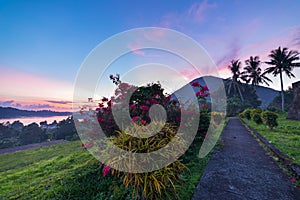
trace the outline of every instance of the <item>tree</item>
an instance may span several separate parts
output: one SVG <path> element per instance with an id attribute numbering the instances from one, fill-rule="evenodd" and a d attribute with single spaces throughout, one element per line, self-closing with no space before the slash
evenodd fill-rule
<path id="1" fill-rule="evenodd" d="M 24 127 L 22 133 L 20 135 L 20 140 L 22 145 L 30 144 L 35 143 L 37 143 L 41 142 L 41 137 L 43 132 L 41 128 L 39 127 L 37 123 L 32 123 Z"/>
<path id="2" fill-rule="evenodd" d="M 268 57 L 270 58 L 270 61 L 269 61 L 265 63 L 271 65 L 271 67 L 267 68 L 263 74 L 270 73 L 275 77 L 279 74 L 280 78 L 281 86 L 281 109 L 283 113 L 284 111 L 284 99 L 283 78 L 283 73 L 285 73 L 289 78 L 294 77 L 296 76 L 290 72 L 292 71 L 294 67 L 296 67 L 300 66 L 300 63 L 295 61 L 299 60 L 299 53 L 298 51 L 288 50 L 288 48 L 281 48 L 279 45 L 278 49 L 272 50 Z"/>
<path id="3" fill-rule="evenodd" d="M 268 81 L 271 82 L 273 82 L 267 77 L 266 77 L 264 73 L 262 73 L 260 66 L 261 61 L 260 61 L 258 56 L 252 57 L 252 56 L 247 60 L 245 61 L 246 67 L 244 67 L 244 72 L 242 72 L 243 79 L 245 79 L 247 83 L 250 83 L 251 81 L 251 85 L 254 87 L 258 86 L 260 83 L 264 83 L 268 85 L 269 85 Z"/>
<path id="4" fill-rule="evenodd" d="M 237 91 L 238 92 L 241 100 L 244 101 L 244 100 L 243 96 L 241 92 L 240 85 L 241 84 L 240 79 L 243 79 L 242 73 L 240 71 L 241 66 L 241 62 L 238 60 L 232 60 L 230 65 L 228 67 L 232 73 L 231 82 L 229 83 L 228 92 L 230 95 L 232 88 L 235 95 Z"/>

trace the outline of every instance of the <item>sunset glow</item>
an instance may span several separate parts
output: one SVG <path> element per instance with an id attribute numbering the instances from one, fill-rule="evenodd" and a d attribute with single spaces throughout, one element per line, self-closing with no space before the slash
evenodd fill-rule
<path id="1" fill-rule="evenodd" d="M 133 28 L 148 27 L 159 27 L 172 29 L 183 33 L 190 37 L 201 45 L 216 64 L 219 76 L 226 79 L 231 75 L 227 68 L 232 59 L 239 59 L 243 62 L 251 56 L 259 56 L 262 62 L 268 61 L 269 52 L 279 46 L 286 47 L 292 50 L 300 50 L 300 33 L 299 14 L 300 2 L 295 0 L 288 3 L 281 1 L 216 1 L 212 0 L 194 1 L 133 1 L 80 1 L 76 2 L 64 1 L 0 1 L 0 33 L 0 106 L 34 110 L 47 110 L 70 111 L 73 99 L 73 85 L 76 80 L 78 70 L 90 51 L 103 41 L 116 34 Z M 135 48 L 141 41 L 137 37 L 134 42 L 126 47 L 133 52 L 127 59 L 121 58 L 115 62 L 105 75 L 107 82 L 101 82 L 100 93 L 94 96 L 99 97 L 110 94 L 108 74 L 120 73 L 121 77 L 127 73 L 130 68 L 145 62 L 154 62 L 166 64 L 173 67 L 188 81 L 198 77 L 196 73 L 183 62 L 163 56 L 161 52 L 139 50 Z M 284 76 L 285 90 L 300 78 L 300 69 L 293 69 L 296 78 L 290 79 Z M 165 43 L 161 40 L 157 41 L 158 36 L 164 36 L 164 31 L 144 35 L 149 41 Z M 270 87 L 280 91 L 279 78 L 275 78 L 269 75 L 273 82 Z M 192 49 L 186 48 L 182 51 L 193 53 Z M 261 64 L 262 69 L 266 68 L 267 64 Z M 275 13 L 281 13 L 280 17 Z"/>

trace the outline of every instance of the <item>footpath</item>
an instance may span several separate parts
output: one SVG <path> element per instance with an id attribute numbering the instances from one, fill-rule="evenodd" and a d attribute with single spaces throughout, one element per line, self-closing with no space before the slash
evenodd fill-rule
<path id="1" fill-rule="evenodd" d="M 13 152 L 25 150 L 39 148 L 45 146 L 49 146 L 51 145 L 63 143 L 68 142 L 68 141 L 62 139 L 60 140 L 56 140 L 47 142 L 43 142 L 39 143 L 31 144 L 20 146 L 9 148 L 4 149 L 0 149 L 0 154 L 11 153 Z"/>
<path id="2" fill-rule="evenodd" d="M 276 163 L 259 144 L 238 118 L 230 119 L 221 136 L 221 147 L 214 151 L 199 183 L 192 199 L 195 200 L 275 200 L 300 200 L 300 189 L 296 187 L 292 184 L 290 179 L 279 167 Z"/>

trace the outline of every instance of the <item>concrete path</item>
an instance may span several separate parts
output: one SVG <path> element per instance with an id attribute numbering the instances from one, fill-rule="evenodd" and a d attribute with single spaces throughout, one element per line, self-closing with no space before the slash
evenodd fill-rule
<path id="1" fill-rule="evenodd" d="M 17 151 L 27 150 L 30 149 L 39 148 L 44 146 L 48 146 L 52 145 L 57 144 L 68 142 L 69 141 L 64 140 L 60 139 L 62 140 L 56 140 L 47 142 L 43 142 L 39 143 L 31 144 L 20 146 L 9 148 L 4 149 L 0 149 L 0 154 L 16 152 Z"/>
<path id="2" fill-rule="evenodd" d="M 282 171 L 275 162 L 258 143 L 244 126 L 239 119 L 235 118 L 229 121 L 222 134 L 222 139 L 224 144 L 221 148 L 214 151 L 195 192 L 192 200 L 209 200 L 213 199 L 220 200 L 273 200 L 289 200 L 300 199 L 300 190 L 293 185 L 288 177 Z"/>

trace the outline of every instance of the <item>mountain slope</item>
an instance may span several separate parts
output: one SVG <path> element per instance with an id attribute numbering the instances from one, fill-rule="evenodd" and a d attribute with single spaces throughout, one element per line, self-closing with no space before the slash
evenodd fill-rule
<path id="1" fill-rule="evenodd" d="M 262 86 L 258 86 L 256 92 L 257 95 L 260 100 L 262 101 L 261 106 L 262 109 L 266 109 L 267 107 L 279 93 L 279 91 L 275 90 L 274 89 Z M 193 82 L 197 81 L 202 85 L 209 85 L 209 89 L 213 91 L 213 90 L 217 89 L 212 87 L 219 85 L 220 85 L 220 81 L 223 81 L 224 84 L 225 79 L 220 78 L 212 76 L 204 76 L 202 77 L 197 78 L 190 82 L 190 86 Z M 178 93 L 181 93 L 181 96 L 187 96 L 189 95 L 185 94 L 181 92 L 188 86 L 186 85 L 177 91 L 176 92 L 181 91 Z M 205 83 L 208 82 L 208 84 Z"/>
<path id="2" fill-rule="evenodd" d="M 10 107 L 0 107 L 0 119 L 8 118 L 27 117 L 41 117 L 60 116 L 65 116 L 73 114 L 70 112 L 59 112 L 47 110 L 36 111 L 22 110 Z"/>

